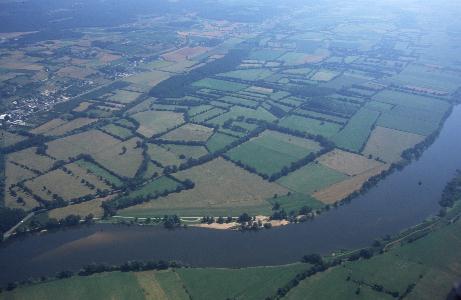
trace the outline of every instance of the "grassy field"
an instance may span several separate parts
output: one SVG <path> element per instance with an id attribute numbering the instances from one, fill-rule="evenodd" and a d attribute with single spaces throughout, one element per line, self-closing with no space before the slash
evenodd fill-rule
<path id="1" fill-rule="evenodd" d="M 89 216 L 87 215 L 92 214 L 95 218 L 99 218 L 103 216 L 104 212 L 101 206 L 102 202 L 106 199 L 97 198 L 97 199 L 92 200 L 59 208 L 53 209 L 48 212 L 48 218 L 54 218 L 58 220 L 62 219 L 69 215 L 78 215 L 82 217 Z"/>
<path id="2" fill-rule="evenodd" d="M 263 299 L 276 293 L 278 287 L 286 283 L 297 274 L 308 268 L 308 265 L 302 264 L 295 264 L 293 265 L 274 267 L 264 267 L 237 269 L 177 269 L 176 271 L 193 299 L 213 300 L 214 299 Z"/>
<path id="3" fill-rule="evenodd" d="M 250 173 L 220 158 L 187 170 L 176 173 L 175 177 L 182 180 L 189 178 L 195 182 L 195 186 L 193 189 L 169 195 L 150 202 L 128 208 L 119 212 L 123 216 L 147 216 L 158 215 L 163 216 L 166 212 L 171 213 L 176 213 L 182 216 L 199 216 L 210 212 L 214 214 L 218 212 L 227 215 L 231 210 L 243 212 L 256 207 L 266 213 L 270 211 L 270 204 L 264 200 L 276 194 L 281 195 L 287 194 L 288 190 L 274 183 L 269 183 L 263 180 L 258 176 Z"/>
<path id="4" fill-rule="evenodd" d="M 251 52 L 249 56 L 249 59 L 253 60 L 257 60 L 266 61 L 275 60 L 281 56 L 287 51 L 284 50 L 283 50 L 261 49 L 263 50 L 256 50 Z"/>
<path id="5" fill-rule="evenodd" d="M 106 170 L 95 164 L 86 160 L 79 160 L 75 162 L 75 163 L 80 166 L 80 167 L 85 169 L 96 176 L 108 181 L 115 186 L 121 186 L 123 183 L 120 179 L 112 174 Z"/>
<path id="6" fill-rule="evenodd" d="M 211 78 L 207 78 L 198 81 L 192 84 L 194 87 L 212 89 L 227 92 L 236 92 L 247 88 L 248 86 L 243 84 L 216 79 Z"/>
<path id="7" fill-rule="evenodd" d="M 281 209 L 283 209 L 287 212 L 295 211 L 296 212 L 305 206 L 309 207 L 313 209 L 317 209 L 321 208 L 325 205 L 311 196 L 299 193 L 292 193 L 289 195 L 285 195 L 274 197 L 268 200 L 272 205 L 279 204 Z"/>
<path id="8" fill-rule="evenodd" d="M 333 140 L 338 147 L 355 152 L 360 152 L 363 147 L 367 141 L 374 125 L 379 116 L 379 112 L 374 111 L 363 108 L 356 113 L 349 121 L 347 124 L 338 134 L 334 136 Z"/>
<path id="9" fill-rule="evenodd" d="M 173 165 L 179 165 L 182 161 L 177 155 L 158 145 L 152 144 L 148 144 L 148 155 L 149 153 L 151 159 L 159 163 L 164 166 Z"/>
<path id="10" fill-rule="evenodd" d="M 305 195 L 309 195 L 313 193 L 326 187 L 341 181 L 345 180 L 348 176 L 344 174 L 324 166 L 319 163 L 312 163 L 303 167 L 277 180 L 278 183 L 295 192 L 297 192 Z"/>
<path id="11" fill-rule="evenodd" d="M 140 93 L 124 90 L 116 90 L 114 94 L 107 98 L 107 100 L 119 103 L 126 104 L 132 102 L 141 95 Z"/>
<path id="12" fill-rule="evenodd" d="M 49 131 L 60 126 L 61 125 L 66 123 L 66 121 L 62 119 L 58 118 L 56 118 L 44 123 L 37 127 L 29 131 L 34 134 L 44 134 Z"/>
<path id="13" fill-rule="evenodd" d="M 128 129 L 124 127 L 118 126 L 114 124 L 109 124 L 101 128 L 101 130 L 111 135 L 113 135 L 120 139 L 125 140 L 133 136 L 133 133 Z"/>
<path id="14" fill-rule="evenodd" d="M 291 115 L 279 121 L 278 125 L 291 129 L 296 130 L 307 133 L 317 135 L 321 135 L 328 138 L 334 136 L 341 128 L 341 126 L 335 123 L 331 123 L 309 118 L 307 118 L 295 115 Z"/>
<path id="15" fill-rule="evenodd" d="M 137 113 L 131 116 L 138 121 L 140 125 L 137 131 L 146 137 L 150 137 L 155 134 L 160 134 L 181 124 L 184 123 L 184 118 L 182 113 L 171 112 L 167 111 L 147 111 L 143 112 Z"/>
<path id="16" fill-rule="evenodd" d="M 424 140 L 424 136 L 383 127 L 377 126 L 373 131 L 364 149 L 363 154 L 367 156 L 371 155 L 372 157 L 381 159 L 389 163 L 396 162 L 402 159 L 401 155 L 404 150 L 412 147 Z"/>
<path id="17" fill-rule="evenodd" d="M 192 121 L 197 122 L 203 122 L 209 119 L 211 119 L 225 112 L 225 110 L 220 108 L 215 107 L 211 109 L 195 115 L 191 118 Z"/>
<path id="18" fill-rule="evenodd" d="M 222 149 L 226 146 L 230 144 L 237 139 L 228 135 L 217 132 L 208 140 L 206 146 L 207 148 L 211 153 Z"/>
<path id="19" fill-rule="evenodd" d="M 322 69 L 312 75 L 310 79 L 312 80 L 324 82 L 325 81 L 329 81 L 333 79 L 340 74 L 340 73 L 333 71 Z"/>
<path id="20" fill-rule="evenodd" d="M 26 139 L 27 138 L 18 134 L 12 133 L 4 130 L 0 130 L 0 147 L 5 147 L 13 145 L 17 143 Z"/>
<path id="21" fill-rule="evenodd" d="M 213 133 L 213 129 L 211 128 L 196 124 L 188 123 L 174 130 L 169 132 L 161 137 L 161 139 L 177 141 L 207 141 Z"/>
<path id="22" fill-rule="evenodd" d="M 287 295 L 287 299 L 395 299 L 390 296 L 367 288 L 366 284 L 381 285 L 383 289 L 403 295 L 410 285 L 415 284 L 414 288 L 405 299 L 417 300 L 434 299 L 446 299 L 454 281 L 461 277 L 461 269 L 459 268 L 461 240 L 457 238 L 461 233 L 461 223 L 458 221 L 435 231 L 426 236 L 415 241 L 396 248 L 367 260 L 362 260 L 355 262 L 348 262 L 341 266 L 313 276 L 303 281 Z M 360 293 L 355 293 L 360 286 Z"/>
<path id="23" fill-rule="evenodd" d="M 67 201 L 76 198 L 96 193 L 96 189 L 91 189 L 81 182 L 81 178 L 77 178 L 77 175 L 68 174 L 61 169 L 57 169 L 25 182 L 25 186 L 31 190 L 33 194 L 37 195 L 44 199 L 49 201 L 53 200 L 53 194 L 56 194 Z"/>
<path id="24" fill-rule="evenodd" d="M 241 116 L 248 118 L 253 118 L 259 120 L 270 122 L 276 120 L 276 117 L 269 112 L 265 109 L 261 107 L 254 109 L 244 107 L 236 106 L 232 106 L 230 111 L 211 119 L 206 122 L 213 125 L 217 125 L 222 126 L 227 120 Z"/>
<path id="25" fill-rule="evenodd" d="M 399 105 L 405 106 L 413 108 L 426 110 L 431 111 L 446 111 L 450 106 L 447 102 L 433 98 L 422 96 L 405 93 L 391 90 L 384 90 L 373 97 L 373 100 L 390 104 Z"/>
<path id="26" fill-rule="evenodd" d="M 164 147 L 164 148 L 178 156 L 178 157 L 183 156 L 187 159 L 188 158 L 198 158 L 207 154 L 208 152 L 204 146 L 197 146 L 181 145 L 177 145 L 170 144 L 162 146 Z"/>
<path id="27" fill-rule="evenodd" d="M 93 123 L 97 121 L 97 119 L 83 118 L 78 118 L 67 122 L 66 122 L 54 128 L 43 133 L 44 135 L 51 136 L 58 136 L 63 135 L 74 130 Z"/>
<path id="28" fill-rule="evenodd" d="M 8 155 L 8 160 L 26 166 L 31 169 L 36 171 L 45 172 L 50 169 L 53 165 L 55 161 L 47 156 L 36 154 L 37 147 L 31 147 L 33 148 L 28 148 Z"/>
<path id="29" fill-rule="evenodd" d="M 218 74 L 220 76 L 232 78 L 241 79 L 239 80 L 254 81 L 261 80 L 273 74 L 269 69 L 265 69 L 264 68 L 260 69 L 245 69 L 232 71 L 224 73 Z"/>
<path id="30" fill-rule="evenodd" d="M 259 103 L 258 102 L 242 98 L 231 96 L 225 96 L 217 100 L 220 101 L 227 103 L 239 105 L 248 107 L 255 108 L 257 107 Z"/>
<path id="31" fill-rule="evenodd" d="M 291 163 L 297 161 L 311 153 L 321 150 L 318 143 L 308 140 L 288 135 L 273 131 L 265 131 L 257 137 L 227 152 L 228 156 L 234 161 L 243 163 L 245 165 L 255 168 L 257 172 L 268 175 L 271 175 L 279 171 L 284 167 L 288 167 Z"/>

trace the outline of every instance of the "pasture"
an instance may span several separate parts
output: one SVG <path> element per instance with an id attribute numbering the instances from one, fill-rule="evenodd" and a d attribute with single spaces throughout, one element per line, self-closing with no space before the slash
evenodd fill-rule
<path id="1" fill-rule="evenodd" d="M 210 153 L 217 151 L 222 149 L 237 139 L 233 137 L 226 134 L 223 134 L 218 132 L 214 134 L 213 134 L 209 140 L 207 141 L 206 146 Z"/>
<path id="2" fill-rule="evenodd" d="M 283 195 L 289 191 L 275 183 L 270 183 L 262 179 L 258 176 L 250 173 L 221 158 L 218 158 L 207 163 L 176 173 L 175 177 L 181 180 L 190 179 L 194 181 L 195 185 L 193 189 L 171 194 L 152 201 L 131 207 L 120 211 L 120 215 L 129 216 L 162 216 L 166 213 L 175 213 L 184 216 L 195 216 L 210 213 L 216 216 L 218 212 L 225 215 L 234 211 L 236 216 L 239 212 L 247 211 L 256 207 L 261 211 L 266 213 L 270 212 L 270 204 L 264 200 L 276 194 Z"/>
<path id="3" fill-rule="evenodd" d="M 295 192 L 307 195 L 314 193 L 324 188 L 349 178 L 346 174 L 341 173 L 324 166 L 320 163 L 314 162 L 303 167 L 277 180 L 277 183 Z"/>
<path id="4" fill-rule="evenodd" d="M 288 167 L 292 163 L 297 161 L 305 157 L 311 153 L 317 152 L 320 148 L 319 144 L 313 141 L 273 131 L 267 130 L 257 137 L 226 152 L 230 159 L 236 162 L 240 162 L 245 165 L 254 168 L 258 173 L 270 176 L 275 173 L 281 171 L 284 167 Z"/>
<path id="5" fill-rule="evenodd" d="M 233 82 L 217 79 L 210 78 L 206 78 L 204 79 L 203 79 L 193 83 L 192 86 L 199 88 L 205 88 L 210 89 L 227 92 L 236 92 L 248 88 L 248 86 L 240 83 Z"/>
<path id="6" fill-rule="evenodd" d="M 208 140 L 213 133 L 213 129 L 211 128 L 196 124 L 188 123 L 174 130 L 169 132 L 166 134 L 161 136 L 161 139 L 175 141 L 192 141 L 203 142 Z"/>
<path id="7" fill-rule="evenodd" d="M 182 113 L 179 113 L 167 111 L 144 111 L 132 115 L 132 119 L 133 118 L 138 121 L 140 125 L 137 131 L 144 136 L 148 138 L 154 135 L 160 134 L 166 131 L 184 123 L 184 118 Z"/>
<path id="8" fill-rule="evenodd" d="M 325 154 L 318 158 L 318 162 L 325 166 L 329 168 L 350 176 L 354 176 L 365 172 L 371 169 L 378 167 L 383 164 L 379 162 L 365 157 L 360 155 L 344 151 L 337 149 Z"/>
<path id="9" fill-rule="evenodd" d="M 329 138 L 333 136 L 341 129 L 341 125 L 334 123 L 327 122 L 305 117 L 300 116 L 296 115 L 291 115 L 279 121 L 278 125 L 287 128 L 291 129 L 314 135 L 320 135 Z"/>

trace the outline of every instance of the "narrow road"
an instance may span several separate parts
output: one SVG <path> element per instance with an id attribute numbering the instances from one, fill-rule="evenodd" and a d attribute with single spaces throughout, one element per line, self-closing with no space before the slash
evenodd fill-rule
<path id="1" fill-rule="evenodd" d="M 29 214 L 18 223 L 6 232 L 3 235 L 3 241 L 7 240 L 16 230 L 18 228 L 28 220 L 34 216 L 35 214 L 35 212 L 30 212 Z"/>

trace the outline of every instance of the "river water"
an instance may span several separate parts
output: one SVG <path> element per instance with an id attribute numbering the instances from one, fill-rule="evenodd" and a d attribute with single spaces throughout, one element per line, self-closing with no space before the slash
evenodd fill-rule
<path id="1" fill-rule="evenodd" d="M 417 224 L 439 211 L 438 201 L 445 185 L 454 176 L 456 169 L 461 169 L 461 106 L 457 106 L 446 121 L 439 136 L 420 158 L 402 170 L 393 173 L 363 195 L 356 198 L 350 203 L 333 209 L 306 223 L 253 232 L 222 231 L 192 228 L 169 231 L 159 227 L 110 225 L 94 225 L 68 229 L 42 235 L 34 235 L 16 239 L 8 242 L 0 248 L 0 284 L 45 275 L 53 275 L 60 270 L 77 270 L 83 265 L 93 262 L 100 262 L 118 264 L 134 259 L 143 260 L 176 260 L 196 266 L 234 267 L 283 264 L 298 261 L 303 254 L 318 253 L 326 254 L 339 249 L 352 249 L 370 245 L 375 238 L 390 234 L 395 234 L 404 229 Z"/>

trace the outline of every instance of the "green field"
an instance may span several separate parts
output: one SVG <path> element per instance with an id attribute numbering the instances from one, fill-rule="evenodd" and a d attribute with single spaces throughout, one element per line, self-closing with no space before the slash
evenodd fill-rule
<path id="1" fill-rule="evenodd" d="M 254 60 L 259 60 L 263 61 L 270 60 L 275 60 L 284 54 L 287 51 L 281 50 L 263 49 L 261 50 L 256 50 L 251 52 L 249 56 L 249 59 Z"/>
<path id="2" fill-rule="evenodd" d="M 235 138 L 225 134 L 220 133 L 216 133 L 207 141 L 206 146 L 207 148 L 211 153 L 219 150 L 230 144 L 237 139 Z"/>
<path id="3" fill-rule="evenodd" d="M 348 176 L 327 167 L 326 167 L 319 163 L 312 163 L 295 171 L 284 177 L 280 178 L 277 182 L 293 191 L 307 195 L 311 194 L 328 186 L 346 179 Z"/>
<path id="4" fill-rule="evenodd" d="M 313 209 L 321 209 L 325 205 L 311 196 L 299 193 L 291 193 L 290 195 L 278 196 L 276 198 L 272 198 L 268 200 L 272 205 L 279 204 L 281 209 L 283 209 L 287 212 L 295 211 L 296 212 L 305 206 L 309 207 Z"/>
<path id="5" fill-rule="evenodd" d="M 101 128 L 102 130 L 103 131 L 111 135 L 113 135 L 123 140 L 130 138 L 133 134 L 130 130 L 124 127 L 118 126 L 113 124 L 109 124 Z"/>
<path id="6" fill-rule="evenodd" d="M 265 174 L 269 176 L 277 172 L 281 171 L 283 167 L 287 167 L 292 163 L 297 161 L 311 153 L 318 151 L 320 148 L 318 144 L 312 141 L 272 131 L 266 131 L 259 136 L 231 150 L 227 153 L 232 160 L 236 162 L 240 162 L 248 166 L 255 168 L 258 173 Z"/>
<path id="7" fill-rule="evenodd" d="M 261 80 L 273 74 L 270 70 L 266 69 L 244 69 L 240 70 L 232 71 L 229 72 L 218 74 L 220 76 L 232 78 L 249 81 L 254 81 Z"/>
<path id="8" fill-rule="evenodd" d="M 291 129 L 296 130 L 310 134 L 316 135 L 320 135 L 328 138 L 333 136 L 341 129 L 341 125 L 334 123 L 327 122 L 295 115 L 291 115 L 279 121 L 278 125 Z"/>
<path id="9" fill-rule="evenodd" d="M 230 96 L 225 96 L 217 100 L 223 102 L 233 104 L 240 105 L 248 107 L 255 108 L 257 107 L 259 103 L 255 101 L 242 98 L 238 97 Z"/>
<path id="10" fill-rule="evenodd" d="M 233 106 L 230 111 L 211 119 L 207 123 L 214 125 L 218 125 L 222 126 L 227 120 L 234 118 L 234 119 L 243 116 L 246 118 L 253 118 L 259 120 L 270 122 L 276 120 L 276 117 L 269 112 L 265 109 L 261 107 L 254 109 L 243 107 L 237 106 Z"/>
<path id="11" fill-rule="evenodd" d="M 117 177 L 106 170 L 95 164 L 86 160 L 79 160 L 75 162 L 79 165 L 79 166 L 88 170 L 97 176 L 99 176 L 104 179 L 108 181 L 112 184 L 117 187 L 123 185 L 123 182 Z"/>
<path id="12" fill-rule="evenodd" d="M 363 108 L 356 113 L 349 121 L 345 127 L 335 136 L 334 136 L 333 140 L 338 147 L 344 149 L 349 150 L 355 152 L 360 152 L 363 147 L 367 141 L 375 123 L 378 118 L 380 114 L 379 112 Z"/>
<path id="13" fill-rule="evenodd" d="M 196 82 L 192 84 L 192 86 L 200 88 L 206 88 L 211 89 L 228 92 L 236 92 L 247 88 L 248 86 L 243 84 L 216 79 L 211 78 L 207 78 Z"/>

